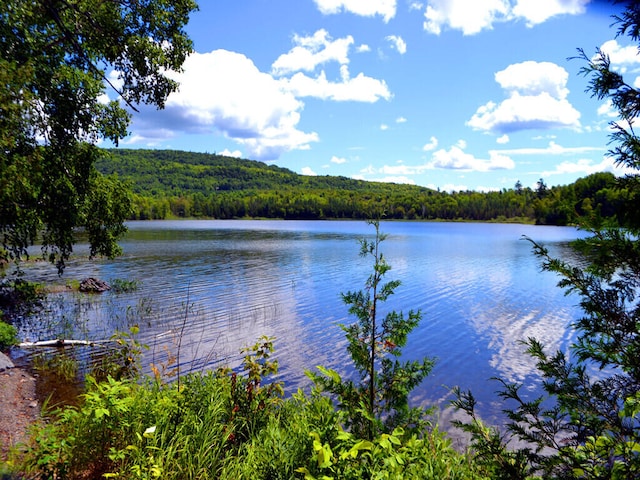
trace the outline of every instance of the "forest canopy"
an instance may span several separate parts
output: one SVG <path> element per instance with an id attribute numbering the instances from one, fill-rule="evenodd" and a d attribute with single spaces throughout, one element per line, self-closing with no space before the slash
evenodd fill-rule
<path id="1" fill-rule="evenodd" d="M 535 188 L 522 187 L 519 182 L 511 189 L 489 192 L 466 191 L 449 193 L 413 185 L 373 182 L 335 176 L 304 176 L 274 165 L 220 155 L 169 150 L 140 150 L 112 149 L 95 164 L 99 171 L 108 175 L 115 174 L 130 185 L 134 194 L 132 219 L 205 218 L 363 219 L 380 216 L 396 219 L 491 221 L 513 221 L 552 225 L 580 224 L 583 217 L 613 218 L 619 204 L 625 196 L 624 190 L 612 188 L 617 181 L 613 174 L 604 172 L 581 178 L 571 185 L 547 187 L 542 178 Z"/>

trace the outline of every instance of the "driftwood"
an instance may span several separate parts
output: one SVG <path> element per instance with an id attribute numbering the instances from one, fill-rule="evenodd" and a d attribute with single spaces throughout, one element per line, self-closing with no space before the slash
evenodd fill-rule
<path id="1" fill-rule="evenodd" d="M 42 341 L 32 342 L 23 342 L 17 345 L 21 348 L 42 347 L 61 347 L 77 345 L 90 346 L 95 346 L 101 344 L 112 342 L 112 340 L 93 341 L 58 339 L 53 340 Z"/>

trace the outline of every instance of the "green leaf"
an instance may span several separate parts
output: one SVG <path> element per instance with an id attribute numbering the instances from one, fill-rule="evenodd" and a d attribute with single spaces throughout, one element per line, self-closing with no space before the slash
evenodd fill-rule
<path id="1" fill-rule="evenodd" d="M 353 445 L 350 451 L 352 452 L 356 452 L 356 453 L 362 450 L 372 450 L 374 446 L 375 445 L 371 442 L 367 440 L 362 440 Z M 356 455 L 351 455 L 355 458 Z"/>
<path id="2" fill-rule="evenodd" d="M 104 416 L 110 416 L 110 413 L 108 409 L 104 408 L 96 408 L 94 411 L 94 415 L 96 419 L 100 419 Z"/>
<path id="3" fill-rule="evenodd" d="M 335 383 L 341 383 L 341 378 L 338 372 L 332 369 L 324 368 L 326 367 L 319 365 L 321 366 L 317 366 L 317 369 L 324 375 L 328 377 Z"/>

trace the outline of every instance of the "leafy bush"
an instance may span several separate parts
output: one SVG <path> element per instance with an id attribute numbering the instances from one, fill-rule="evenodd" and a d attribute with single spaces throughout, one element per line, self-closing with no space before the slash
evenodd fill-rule
<path id="1" fill-rule="evenodd" d="M 363 440 L 348 432 L 340 430 L 334 439 L 333 446 L 328 442 L 323 442 L 320 435 L 313 433 L 313 456 L 308 467 L 301 467 L 297 471 L 303 474 L 305 480 L 327 479 L 331 478 L 344 479 L 360 479 L 364 478 L 398 480 L 413 478 L 427 480 L 445 479 L 454 480 L 471 479 L 480 480 L 488 478 L 479 467 L 470 462 L 468 457 L 455 451 L 442 433 L 436 430 L 421 438 L 409 434 L 399 427 L 390 433 L 383 433 L 371 440 Z"/>
<path id="2" fill-rule="evenodd" d="M 266 384 L 263 377 L 277 372 L 277 364 L 268 359 L 273 347 L 270 339 L 265 338 L 247 351 L 242 374 L 223 369 L 205 374 L 189 374 L 179 383 L 166 384 L 156 379 L 145 379 L 143 383 L 124 377 L 117 379 L 109 375 L 104 381 L 98 381 L 91 376 L 87 377 L 87 390 L 79 407 L 68 407 L 50 413 L 51 423 L 37 428 L 24 462 L 29 471 L 46 477 L 71 478 L 97 477 L 146 478 L 156 477 L 181 479 L 220 478 L 220 474 L 246 443 L 255 439 L 274 417 L 281 418 L 278 414 L 281 403 L 282 387 L 278 382 Z"/>
<path id="3" fill-rule="evenodd" d="M 0 320 L 0 350 L 4 350 L 18 343 L 17 330 L 15 327 Z"/>

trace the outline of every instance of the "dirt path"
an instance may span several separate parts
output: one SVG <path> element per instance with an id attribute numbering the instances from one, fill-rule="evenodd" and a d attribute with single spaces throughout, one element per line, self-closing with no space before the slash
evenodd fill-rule
<path id="1" fill-rule="evenodd" d="M 36 395 L 36 381 L 29 373 L 14 367 L 9 363 L 10 367 L 0 371 L 0 460 L 6 460 L 8 451 L 11 446 L 27 440 L 29 426 L 38 419 L 40 408 Z M 5 360 L 9 361 L 7 357 L 0 353 L 3 357 L 3 366 Z"/>

